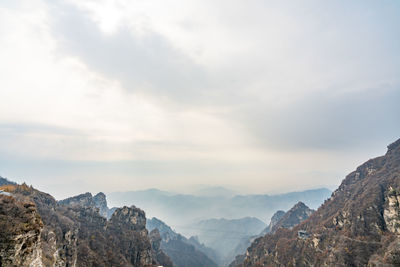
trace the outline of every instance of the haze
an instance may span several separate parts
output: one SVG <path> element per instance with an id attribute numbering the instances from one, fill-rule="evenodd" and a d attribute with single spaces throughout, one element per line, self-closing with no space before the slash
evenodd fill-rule
<path id="1" fill-rule="evenodd" d="M 29 0 L 25 1 L 2 0 L 0 6 L 0 175 L 19 182 L 25 181 L 59 199 L 87 191 L 124 191 L 151 188 L 182 192 L 194 190 L 200 185 L 223 186 L 241 193 L 284 192 L 322 187 L 335 188 L 346 174 L 367 158 L 384 154 L 384 147 L 398 138 L 400 106 L 400 1 L 261 1 L 157 0 L 136 1 Z"/>

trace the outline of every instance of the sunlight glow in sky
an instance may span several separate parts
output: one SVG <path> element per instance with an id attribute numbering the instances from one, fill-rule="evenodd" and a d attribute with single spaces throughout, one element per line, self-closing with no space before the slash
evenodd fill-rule
<path id="1" fill-rule="evenodd" d="M 338 185 L 345 175 L 366 159 L 384 154 L 386 145 L 400 137 L 400 52 L 400 5 L 398 1 L 307 1 L 171 0 L 84 0 L 7 0 L 0 3 L 0 175 L 20 182 L 24 181 L 59 197 L 90 191 L 119 191 L 152 188 L 182 191 L 199 184 L 222 185 L 243 192 L 278 192 Z"/>

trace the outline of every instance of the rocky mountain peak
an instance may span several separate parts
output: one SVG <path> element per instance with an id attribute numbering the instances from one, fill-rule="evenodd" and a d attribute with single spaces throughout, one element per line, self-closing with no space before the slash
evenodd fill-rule
<path id="1" fill-rule="evenodd" d="M 113 214 L 110 220 L 111 223 L 117 225 L 121 225 L 127 228 L 134 230 L 145 230 L 146 225 L 146 221 L 145 212 L 142 210 L 133 206 L 129 207 L 125 206 L 122 208 L 116 209 L 116 210 Z M 146 233 L 147 235 L 147 231 L 146 229 Z"/>
<path id="2" fill-rule="evenodd" d="M 102 216 L 107 219 L 108 210 L 106 198 L 105 194 L 101 192 L 97 194 L 94 196 L 89 192 L 82 194 L 62 200 L 61 199 L 58 203 L 62 205 L 77 206 L 92 208 L 97 208 L 101 216 Z"/>
<path id="3" fill-rule="evenodd" d="M 302 202 L 299 202 L 296 204 L 280 218 L 280 220 L 271 227 L 271 232 L 275 232 L 277 229 L 282 228 L 288 228 L 290 229 L 297 225 L 308 218 L 314 211 Z"/>

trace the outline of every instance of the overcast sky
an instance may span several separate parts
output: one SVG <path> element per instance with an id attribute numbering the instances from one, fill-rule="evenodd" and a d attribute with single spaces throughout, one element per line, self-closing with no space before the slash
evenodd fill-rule
<path id="1" fill-rule="evenodd" d="M 387 145 L 400 137 L 400 1 L 347 1 L 185 0 L 24 0 L 1 0 L 0 8 L 0 175 L 20 182 L 24 181 L 59 198 L 87 191 L 119 191 L 155 188 L 187 192 L 196 185 L 220 185 L 247 193 L 283 192 L 325 186 L 334 189 L 347 173 L 368 159 L 385 153 Z"/>

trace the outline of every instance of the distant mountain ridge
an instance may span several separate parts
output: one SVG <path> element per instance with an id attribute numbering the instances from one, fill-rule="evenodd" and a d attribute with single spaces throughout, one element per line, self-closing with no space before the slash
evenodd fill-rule
<path id="1" fill-rule="evenodd" d="M 128 192 L 116 192 L 107 194 L 108 200 L 115 206 L 129 205 L 130 203 L 134 203 L 142 207 L 150 216 L 154 216 L 168 222 L 175 227 L 178 231 L 186 236 L 190 236 L 196 233 L 185 228 L 199 221 L 214 218 L 238 219 L 245 217 L 256 217 L 265 222 L 269 221 L 274 212 L 278 210 L 288 210 L 300 200 L 312 208 L 317 208 L 326 199 L 331 195 L 331 191 L 322 187 L 321 189 L 308 190 L 277 195 L 237 195 L 229 197 L 223 196 L 200 196 L 185 194 L 175 194 L 154 189 Z"/>

